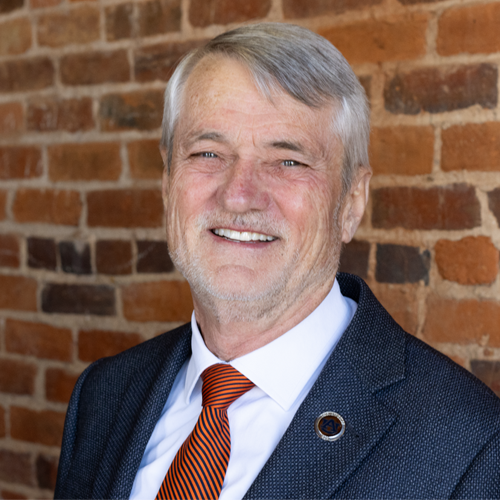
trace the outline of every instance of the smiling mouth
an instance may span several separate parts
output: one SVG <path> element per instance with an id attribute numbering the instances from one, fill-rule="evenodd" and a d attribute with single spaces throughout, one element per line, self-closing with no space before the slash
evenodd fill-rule
<path id="1" fill-rule="evenodd" d="M 218 236 L 223 237 L 227 239 L 232 241 L 245 242 L 270 242 L 275 240 L 278 238 L 271 236 L 265 235 L 260 233 L 244 231 L 242 232 L 232 230 L 230 229 L 218 228 L 211 231 Z"/>

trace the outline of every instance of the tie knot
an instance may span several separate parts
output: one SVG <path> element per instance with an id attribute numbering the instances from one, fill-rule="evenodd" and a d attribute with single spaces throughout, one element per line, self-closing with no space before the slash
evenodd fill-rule
<path id="1" fill-rule="evenodd" d="M 203 382 L 202 391 L 202 405 L 214 407 L 225 410 L 237 399 L 254 387 L 254 383 L 248 379 L 233 367 L 227 364 L 216 364 L 205 369 L 201 376 Z"/>

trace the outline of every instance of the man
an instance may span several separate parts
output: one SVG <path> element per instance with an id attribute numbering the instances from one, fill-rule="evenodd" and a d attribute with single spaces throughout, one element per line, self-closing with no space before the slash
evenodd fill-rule
<path id="1" fill-rule="evenodd" d="M 167 87 L 161 151 L 166 165 L 163 189 L 167 220 L 167 237 L 172 259 L 191 285 L 195 309 L 191 323 L 114 357 L 98 361 L 84 372 L 77 383 L 68 409 L 56 491 L 57 498 L 410 498 L 500 498 L 500 400 L 474 377 L 397 326 L 358 277 L 336 274 L 342 242 L 350 242 L 366 207 L 370 174 L 367 155 L 368 113 L 364 92 L 346 61 L 326 40 L 302 28 L 283 24 L 250 25 L 222 35 L 185 57 Z M 211 398 L 229 400 L 225 406 L 212 404 Z M 229 395 L 235 385 L 241 389 L 235 397 Z"/>

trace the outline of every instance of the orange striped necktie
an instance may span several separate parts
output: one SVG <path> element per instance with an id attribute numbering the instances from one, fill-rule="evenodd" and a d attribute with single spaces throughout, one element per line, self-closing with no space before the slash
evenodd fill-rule
<path id="1" fill-rule="evenodd" d="M 233 402 L 252 388 L 254 384 L 229 364 L 216 364 L 205 369 L 201 376 L 203 382 L 202 389 L 202 411 L 193 430 L 177 453 L 165 477 L 155 500 L 213 500 L 219 498 L 227 469 L 230 455 L 231 441 L 227 409 Z"/>

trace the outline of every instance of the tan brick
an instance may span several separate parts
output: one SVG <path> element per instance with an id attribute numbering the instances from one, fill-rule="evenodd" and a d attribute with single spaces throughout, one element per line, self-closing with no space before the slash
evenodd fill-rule
<path id="1" fill-rule="evenodd" d="M 17 60 L 12 60 L 0 63 L 0 92 L 12 92 L 44 89 L 53 85 L 54 81 L 55 71 L 52 61 L 46 57 L 37 57 L 37 58 Z"/>
<path id="2" fill-rule="evenodd" d="M 380 4 L 382 0 L 338 0 L 334 1 L 330 0 L 283 0 L 283 9 L 285 18 L 289 19 L 319 16 L 325 14 L 338 14 L 346 11 L 363 9 L 371 6 Z"/>
<path id="3" fill-rule="evenodd" d="M 37 284 L 36 280 L 22 276 L 0 275 L 0 309 L 7 309 L 27 311 L 36 311 L 37 307 L 37 297 L 36 299 Z"/>
<path id="4" fill-rule="evenodd" d="M 32 42 L 31 25 L 28 18 L 18 18 L 6 22 L 0 23 L 0 31 L 2 35 L 0 38 L 0 55 L 15 55 L 25 53 L 31 46 Z"/>
<path id="5" fill-rule="evenodd" d="M 463 7 L 453 7 L 443 12 L 439 19 L 438 29 L 437 46 L 438 53 L 445 56 L 462 53 L 490 53 L 500 51 L 500 6 L 497 2 Z"/>
<path id="6" fill-rule="evenodd" d="M 500 330 L 498 326 L 500 322 L 500 303 L 492 301 L 466 300 L 456 300 L 430 296 L 427 301 L 427 314 L 423 332 L 425 339 L 431 342 L 444 342 L 462 344 L 478 343 L 492 347 L 500 347 Z"/>
<path id="7" fill-rule="evenodd" d="M 39 411 L 18 407 L 11 407 L 10 414 L 11 434 L 12 438 L 20 440 L 51 446 L 60 446 L 62 441 L 62 435 L 64 423 L 65 413 L 49 410 Z"/>
<path id="8" fill-rule="evenodd" d="M 0 267 L 18 268 L 20 264 L 20 256 L 19 239 L 16 235 L 10 234 L 0 234 Z"/>
<path id="9" fill-rule="evenodd" d="M 425 37 L 428 19 L 428 15 L 419 13 L 409 17 L 393 17 L 382 20 L 373 20 L 363 21 L 343 26 L 336 26 L 322 30 L 318 32 L 336 46 L 351 64 L 370 62 L 375 63 L 396 60 L 403 60 L 414 59 L 425 54 Z"/>
<path id="10" fill-rule="evenodd" d="M 29 322 L 11 319 L 7 319 L 5 327 L 5 338 L 6 350 L 9 352 L 45 359 L 51 359 L 63 361 L 72 361 L 73 343 L 70 329 L 56 327 L 46 324 Z"/>
<path id="11" fill-rule="evenodd" d="M 431 126 L 420 127 L 408 126 L 399 126 L 397 127 L 373 128 L 370 143 L 370 161 L 374 174 L 419 175 L 431 173 L 432 169 L 434 149 L 434 132 Z"/>
<path id="12" fill-rule="evenodd" d="M 23 130 L 23 125 L 24 121 L 22 104 L 19 102 L 12 102 L 10 103 L 0 104 L 0 134 L 3 135 L 18 133 Z"/>
<path id="13" fill-rule="evenodd" d="M 163 163 L 159 149 L 159 142 L 156 138 L 151 140 L 145 140 L 135 141 L 128 144 L 128 151 L 131 176 L 137 179 L 153 179 L 160 180 L 163 169 Z"/>
<path id="14" fill-rule="evenodd" d="M 77 226 L 82 208 L 80 197 L 77 191 L 52 190 L 48 189 L 42 190 L 22 188 L 17 191 L 14 201 L 13 208 L 14 217 L 17 222 L 34 222 L 47 223 Z"/>
<path id="15" fill-rule="evenodd" d="M 49 175 L 52 181 L 99 180 L 116 180 L 120 177 L 121 169 L 120 148 L 118 143 L 79 143 L 77 144 L 65 144 L 49 146 L 48 150 L 49 168 Z"/>
<path id="16" fill-rule="evenodd" d="M 78 378 L 78 375 L 59 368 L 48 368 L 45 377 L 45 392 L 47 400 L 57 402 L 68 403 L 73 389 Z"/>
<path id="17" fill-rule="evenodd" d="M 0 179 L 18 179 L 38 177 L 42 175 L 42 168 L 41 151 L 38 147 L 22 146 L 6 146 L 0 148 Z"/>
<path id="18" fill-rule="evenodd" d="M 6 206 L 7 196 L 7 192 L 5 191 L 0 190 L 0 220 L 4 220 L 6 217 Z"/>
<path id="19" fill-rule="evenodd" d="M 214 24 L 225 24 L 257 20 L 265 17 L 269 12 L 271 5 L 271 0 L 248 0 L 241 2 L 237 2 L 225 0 L 192 0 L 190 4 L 189 15 L 189 20 L 192 25 L 196 27 L 205 27 Z"/>
<path id="20" fill-rule="evenodd" d="M 443 171 L 460 170 L 487 171 L 500 171 L 500 123 L 496 122 L 486 122 L 488 123 L 458 125 L 450 127 L 442 131 L 442 154 L 441 167 Z"/>
<path id="21" fill-rule="evenodd" d="M 38 40 L 40 45 L 52 47 L 61 47 L 71 44 L 85 44 L 99 39 L 99 11 L 97 7 L 85 5 L 62 12 L 55 12 L 45 13 L 40 16 L 38 22 Z"/>
<path id="22" fill-rule="evenodd" d="M 33 395 L 34 391 L 34 383 L 37 370 L 35 365 L 18 360 L 8 359 L 0 359 L 0 392 L 22 395 Z"/>
<path id="23" fill-rule="evenodd" d="M 474 237 L 470 236 L 457 241 L 445 240 L 439 240 L 435 246 L 435 258 L 440 275 L 445 279 L 465 285 L 490 284 L 496 279 L 498 273 L 499 255 L 499 251 L 493 244 L 490 238 L 483 236 Z"/>
<path id="24" fill-rule="evenodd" d="M 123 287 L 122 293 L 124 314 L 125 318 L 131 321 L 189 321 L 193 308 L 191 293 L 188 283 L 184 281 L 156 281 L 158 282 L 140 283 L 131 284 Z"/>
<path id="25" fill-rule="evenodd" d="M 89 331 L 80 331 L 78 337 L 78 345 L 79 359 L 86 362 L 92 362 L 100 358 L 115 355 L 138 344 L 143 340 L 139 334 L 135 333 L 130 333 L 111 331 L 95 330 Z"/>
<path id="26" fill-rule="evenodd" d="M 180 0 L 153 0 L 149 1 L 138 3 L 138 26 L 139 36 L 143 37 L 176 31 L 180 31 L 181 11 Z"/>

